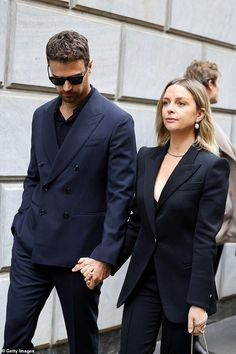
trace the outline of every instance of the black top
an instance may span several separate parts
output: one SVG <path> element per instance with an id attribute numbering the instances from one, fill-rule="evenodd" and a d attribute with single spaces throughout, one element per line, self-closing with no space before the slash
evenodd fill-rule
<path id="1" fill-rule="evenodd" d="M 91 89 L 89 93 L 84 100 L 79 106 L 75 108 L 72 115 L 66 120 L 65 119 L 60 111 L 61 101 L 59 101 L 59 103 L 55 110 L 54 118 L 55 120 L 55 125 L 57 141 L 59 148 L 60 148 L 63 143 L 66 136 L 69 132 L 73 125 L 75 121 L 78 117 L 81 111 L 95 91 L 95 88 L 91 86 Z"/>

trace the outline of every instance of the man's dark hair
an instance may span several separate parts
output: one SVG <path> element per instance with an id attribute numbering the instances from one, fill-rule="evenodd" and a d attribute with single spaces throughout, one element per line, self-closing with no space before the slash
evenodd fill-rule
<path id="1" fill-rule="evenodd" d="M 208 88 L 208 83 L 210 79 L 214 85 L 220 74 L 217 64 L 213 62 L 207 61 L 198 60 L 194 60 L 187 68 L 184 77 L 188 79 L 194 79 L 200 82 L 207 88 Z"/>
<path id="2" fill-rule="evenodd" d="M 65 63 L 65 62 L 69 62 L 81 59 L 83 59 L 86 67 L 87 67 L 90 59 L 89 53 L 88 40 L 82 35 L 77 32 L 73 31 L 63 31 L 50 38 L 46 46 L 46 51 L 47 61 L 53 60 Z"/>

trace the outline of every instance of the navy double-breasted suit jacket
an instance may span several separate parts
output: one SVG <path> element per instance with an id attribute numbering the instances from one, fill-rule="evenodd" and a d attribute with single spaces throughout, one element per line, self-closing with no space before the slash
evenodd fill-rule
<path id="1" fill-rule="evenodd" d="M 13 221 L 12 231 L 22 244 L 32 255 L 32 261 L 36 263 L 57 266 L 72 267 L 80 257 L 89 256 L 112 264 L 116 263 L 124 237 L 124 225 L 127 219 L 134 188 L 136 151 L 133 121 L 130 115 L 105 98 L 96 90 L 83 108 L 59 150 L 57 143 L 54 119 L 54 114 L 59 98 L 53 100 L 43 105 L 35 111 L 32 124 L 32 136 L 31 157 L 27 175 L 24 184 L 24 189 L 21 206 Z"/>
<path id="2" fill-rule="evenodd" d="M 226 160 L 204 150 L 199 150 L 193 146 L 187 152 L 176 167 L 163 189 L 156 207 L 154 209 L 154 185 L 157 174 L 168 147 L 167 145 L 161 147 L 141 149 L 138 157 L 137 170 L 137 183 L 133 211 L 127 226 L 126 239 L 122 255 L 121 263 L 132 254 L 126 278 L 118 302 L 118 307 L 128 300 L 132 300 L 134 290 L 152 256 L 154 257 L 156 269 L 158 286 L 164 312 L 166 316 L 170 321 L 178 323 L 187 321 L 189 306 L 194 305 L 207 309 L 209 315 L 215 311 L 215 288 L 213 264 L 215 253 L 215 238 L 223 220 L 228 184 L 229 167 Z"/>

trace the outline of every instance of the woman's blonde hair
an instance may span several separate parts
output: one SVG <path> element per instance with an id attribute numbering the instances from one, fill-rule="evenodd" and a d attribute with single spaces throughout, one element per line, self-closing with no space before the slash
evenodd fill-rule
<path id="1" fill-rule="evenodd" d="M 204 113 L 204 117 L 199 124 L 200 126 L 198 130 L 196 130 L 196 139 L 194 145 L 200 149 L 204 149 L 216 154 L 219 155 L 219 151 L 218 146 L 215 139 L 215 132 L 209 99 L 205 87 L 200 83 L 196 80 L 192 79 L 181 78 L 177 78 L 169 82 L 166 86 L 157 105 L 156 126 L 157 141 L 158 145 L 163 145 L 167 143 L 170 138 L 170 134 L 164 125 L 162 116 L 163 98 L 167 88 L 173 85 L 179 85 L 185 88 L 192 96 L 196 104 L 197 110 L 203 109 Z"/>

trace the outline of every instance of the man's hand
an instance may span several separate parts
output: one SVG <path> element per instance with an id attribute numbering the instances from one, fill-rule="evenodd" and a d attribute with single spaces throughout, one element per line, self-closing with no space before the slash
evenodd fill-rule
<path id="1" fill-rule="evenodd" d="M 92 290 L 97 285 L 105 279 L 110 275 L 111 267 L 110 265 L 104 262 L 100 261 L 90 258 L 86 257 L 88 258 L 80 258 L 78 262 L 71 271 L 75 272 L 80 271 L 83 275 L 84 276 L 87 287 Z"/>

